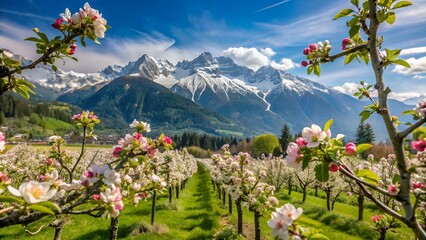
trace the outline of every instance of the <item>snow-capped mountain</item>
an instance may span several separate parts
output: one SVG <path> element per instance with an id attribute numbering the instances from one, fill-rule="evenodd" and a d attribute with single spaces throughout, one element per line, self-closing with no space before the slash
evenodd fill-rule
<path id="1" fill-rule="evenodd" d="M 124 76 L 134 76 L 148 79 L 169 89 L 174 93 L 185 97 L 207 109 L 221 114 L 255 133 L 270 132 L 279 133 L 285 123 L 289 125 L 293 132 L 300 132 L 304 126 L 308 126 L 314 123 L 321 124 L 331 118 L 335 119 L 334 129 L 352 138 L 359 121 L 355 116 L 363 109 L 364 103 L 321 84 L 269 66 L 264 66 L 255 71 L 243 66 L 238 66 L 231 58 L 220 56 L 215 58 L 209 52 L 204 52 L 194 59 L 181 61 L 175 65 L 166 60 L 159 59 L 144 55 L 137 60 L 130 62 L 124 66 L 110 66 L 99 72 L 86 74 L 71 72 L 65 72 L 59 69 L 55 74 L 48 66 L 41 66 L 23 74 L 27 79 L 53 89 L 58 93 L 66 91 L 58 100 L 66 101 L 77 105 L 85 99 L 89 98 L 114 79 Z M 396 114 L 405 107 L 412 108 L 399 102 Z M 384 130 L 376 135 L 378 139 L 385 139 Z"/>

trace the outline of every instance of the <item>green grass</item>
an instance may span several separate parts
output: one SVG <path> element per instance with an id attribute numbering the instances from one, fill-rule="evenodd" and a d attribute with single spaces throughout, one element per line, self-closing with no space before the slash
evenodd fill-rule
<path id="1" fill-rule="evenodd" d="M 235 204 L 233 204 L 233 215 L 228 214 L 228 201 L 224 207 L 212 188 L 211 179 L 205 168 L 200 167 L 198 172 L 187 182 L 185 190 L 180 191 L 180 199 L 173 199 L 177 210 L 169 210 L 163 207 L 157 208 L 156 223 L 161 229 L 157 232 L 135 234 L 135 230 L 143 223 L 149 226 L 151 201 L 141 202 L 138 207 L 126 206 L 119 220 L 119 239 L 210 239 L 228 224 L 236 227 L 236 211 Z M 351 240 L 366 239 L 378 239 L 378 235 L 370 227 L 370 217 L 378 213 L 369 209 L 365 209 L 363 222 L 357 222 L 357 207 L 342 203 L 336 203 L 334 212 L 325 210 L 325 199 L 308 196 L 305 203 L 301 204 L 302 194 L 294 191 L 290 197 L 282 191 L 277 194 L 281 205 L 289 202 L 304 209 L 303 215 L 297 221 L 301 226 L 318 229 L 331 239 Z M 99 240 L 108 238 L 108 230 L 110 222 L 108 219 L 97 219 L 87 216 L 71 216 L 69 223 L 65 226 L 62 239 L 90 239 Z M 23 226 L 13 226 L 0 229 L 0 239 L 53 239 L 53 228 L 43 228 L 36 236 L 30 236 L 25 233 Z M 254 234 L 253 213 L 243 206 L 244 229 L 247 239 L 253 239 Z M 404 226 L 397 229 L 396 233 L 389 233 L 386 239 L 414 239 L 411 230 Z M 269 227 L 267 225 L 270 215 L 261 218 L 261 232 L 263 240 L 272 240 Z M 48 217 L 41 221 L 27 225 L 29 230 L 36 231 L 41 225 L 48 225 L 54 218 Z M 168 202 L 168 197 L 164 194 L 159 197 L 158 207 Z"/>

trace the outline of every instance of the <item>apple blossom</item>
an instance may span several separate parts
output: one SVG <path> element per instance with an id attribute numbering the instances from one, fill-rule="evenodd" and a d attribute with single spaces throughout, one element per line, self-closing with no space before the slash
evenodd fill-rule
<path id="1" fill-rule="evenodd" d="M 309 49 L 313 51 L 317 50 L 317 45 L 315 44 L 310 44 L 309 47 Z"/>
<path id="2" fill-rule="evenodd" d="M 302 61 L 301 64 L 304 68 L 305 67 L 308 65 L 308 62 L 306 61 Z"/>
<path id="3" fill-rule="evenodd" d="M 14 188 L 15 187 L 8 186 L 7 188 L 11 194 L 15 196 L 24 198 L 24 200 L 28 203 L 32 204 L 47 201 L 53 197 L 56 194 L 57 190 L 56 188 L 51 188 L 51 184 L 47 182 L 40 182 L 32 180 L 29 181 L 21 184 L 19 188 L 19 190 Z"/>
<path id="4" fill-rule="evenodd" d="M 308 142 L 307 147 L 310 148 L 318 147 L 321 141 L 325 140 L 327 136 L 327 134 L 321 130 L 321 128 L 317 125 L 313 124 L 312 123 L 311 128 L 305 127 L 302 131 L 302 137 Z"/>
<path id="5" fill-rule="evenodd" d="M 421 152 L 425 151 L 426 147 L 426 141 L 424 139 L 420 138 L 420 139 L 417 140 L 419 141 L 412 141 L 411 144 L 412 148 L 420 152 Z"/>
<path id="6" fill-rule="evenodd" d="M 389 185 L 388 186 L 388 192 L 389 194 L 394 196 L 398 194 L 398 190 L 396 185 L 392 184 L 391 184 Z"/>
<path id="7" fill-rule="evenodd" d="M 279 215 L 275 212 L 274 211 L 271 215 L 271 219 L 267 222 L 268 226 L 272 229 L 272 233 L 271 233 L 273 237 L 278 237 L 278 239 L 289 239 L 288 227 L 289 227 Z"/>
<path id="8" fill-rule="evenodd" d="M 5 142 L 4 140 L 5 138 L 2 132 L 0 132 L 0 152 L 2 152 L 5 148 Z"/>
<path id="9" fill-rule="evenodd" d="M 418 114 L 419 112 L 420 117 L 425 118 L 426 114 L 426 99 L 423 100 L 418 103 L 417 104 L 415 108 L 414 109 Z"/>
<path id="10" fill-rule="evenodd" d="M 281 207 L 276 209 L 276 211 L 279 215 L 284 221 L 287 225 L 291 225 L 303 212 L 303 209 L 301 208 L 295 208 L 293 204 L 287 203 Z"/>
<path id="11" fill-rule="evenodd" d="M 296 143 L 300 148 L 302 147 L 306 147 L 308 143 L 307 142 L 303 137 L 299 137 L 296 139 Z"/>
<path id="12" fill-rule="evenodd" d="M 300 171 L 302 168 L 302 163 L 303 153 L 302 155 L 301 150 L 299 147 L 296 143 L 290 142 L 286 151 L 287 155 L 285 159 L 286 159 L 287 163 L 288 166 L 294 168 L 298 171 Z"/>

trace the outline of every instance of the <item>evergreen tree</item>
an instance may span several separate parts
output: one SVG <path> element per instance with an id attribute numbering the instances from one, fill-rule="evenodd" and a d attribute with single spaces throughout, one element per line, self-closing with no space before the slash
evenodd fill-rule
<path id="1" fill-rule="evenodd" d="M 280 135 L 279 141 L 284 157 L 287 155 L 286 152 L 287 148 L 289 144 L 292 140 L 292 135 L 289 128 L 287 124 L 284 124 L 284 126 L 281 132 L 281 137 Z"/>
<path id="2" fill-rule="evenodd" d="M 375 135 L 373 130 L 370 124 L 365 124 L 362 122 L 358 125 L 356 133 L 356 144 L 369 143 L 373 143 L 375 139 Z"/>
<path id="3" fill-rule="evenodd" d="M 5 122 L 5 115 L 2 110 L 1 112 L 0 110 L 0 125 L 3 125 Z"/>

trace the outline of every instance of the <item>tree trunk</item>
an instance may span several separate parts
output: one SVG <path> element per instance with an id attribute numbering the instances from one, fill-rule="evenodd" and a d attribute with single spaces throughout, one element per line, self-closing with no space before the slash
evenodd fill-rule
<path id="1" fill-rule="evenodd" d="M 54 240 L 61 240 L 61 235 L 64 227 L 68 218 L 68 215 L 65 219 L 61 218 L 57 219 L 49 225 L 55 228 L 55 231 Z"/>
<path id="2" fill-rule="evenodd" d="M 224 189 L 222 191 L 222 205 L 225 206 L 226 202 L 226 193 Z"/>
<path id="3" fill-rule="evenodd" d="M 327 210 L 330 211 L 331 210 L 330 205 L 330 192 L 328 191 L 326 191 L 326 202 Z"/>
<path id="4" fill-rule="evenodd" d="M 304 203 L 306 199 L 306 187 L 303 187 L 302 190 L 303 192 L 302 203 Z"/>
<path id="5" fill-rule="evenodd" d="M 236 202 L 237 213 L 238 221 L 238 234 L 243 234 L 243 213 L 242 209 L 241 202 L 242 201 L 238 200 Z"/>
<path id="6" fill-rule="evenodd" d="M 169 204 L 172 204 L 173 192 L 173 187 L 169 187 Z"/>
<path id="7" fill-rule="evenodd" d="M 219 184 L 217 184 L 217 191 L 218 199 L 221 199 L 221 190 Z"/>
<path id="8" fill-rule="evenodd" d="M 254 211 L 254 217 L 255 233 L 255 240 L 261 240 L 261 235 L 260 220 L 259 222 L 260 218 L 260 213 L 256 211 Z"/>
<path id="9" fill-rule="evenodd" d="M 157 193 L 154 189 L 153 194 L 152 204 L 151 215 L 151 225 L 154 225 L 155 221 L 156 205 L 156 199 Z"/>
<path id="10" fill-rule="evenodd" d="M 232 195 L 228 194 L 228 202 L 229 208 L 229 212 L 231 215 L 233 211 L 232 210 L 232 206 L 233 202 L 232 201 L 231 196 Z"/>
<path id="11" fill-rule="evenodd" d="M 292 177 L 289 177 L 288 184 L 288 195 L 290 196 L 292 192 Z"/>
<path id="12" fill-rule="evenodd" d="M 118 235 L 118 217 L 114 218 L 111 218 L 110 231 L 110 240 L 116 240 Z"/>
<path id="13" fill-rule="evenodd" d="M 379 240 L 385 240 L 386 233 L 386 229 L 381 229 L 380 233 L 380 237 Z"/>
<path id="14" fill-rule="evenodd" d="M 212 179 L 213 191 L 217 190 L 216 189 L 216 185 L 214 181 Z"/>
<path id="15" fill-rule="evenodd" d="M 358 221 L 363 221 L 364 204 L 364 199 L 365 201 L 364 197 L 365 199 L 364 195 L 360 194 L 362 195 L 359 195 L 357 201 L 358 199 Z"/>
<path id="16" fill-rule="evenodd" d="M 176 192 L 176 199 L 179 199 L 179 190 L 180 192 L 179 186 L 176 186 L 176 190 L 175 188 Z"/>
<path id="17" fill-rule="evenodd" d="M 315 186 L 315 195 L 314 193 L 315 197 L 318 197 L 318 186 Z"/>

